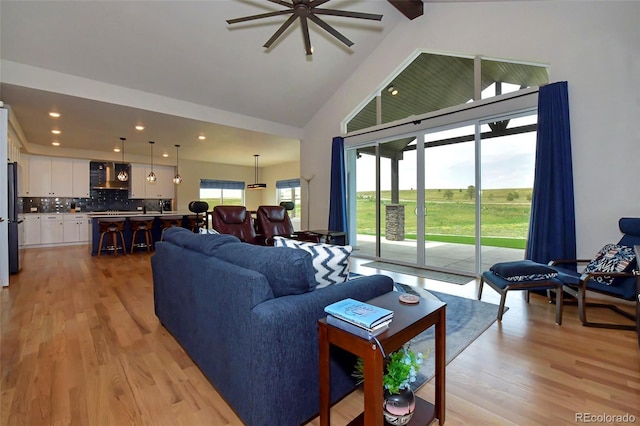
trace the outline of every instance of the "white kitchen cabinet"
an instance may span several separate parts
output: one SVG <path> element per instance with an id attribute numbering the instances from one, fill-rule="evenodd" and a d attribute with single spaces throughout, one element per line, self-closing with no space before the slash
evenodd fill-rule
<path id="1" fill-rule="evenodd" d="M 89 236 L 88 219 L 87 215 L 81 214 L 64 214 L 63 229 L 63 242 L 67 243 L 84 242 L 89 242 Z"/>
<path id="2" fill-rule="evenodd" d="M 73 197 L 73 160 L 61 158 L 36 156 L 31 156 L 29 162 L 29 185 L 28 196 L 37 197 Z M 89 176 L 87 173 L 87 180 Z"/>
<path id="3" fill-rule="evenodd" d="M 72 162 L 72 197 L 77 198 L 88 198 L 90 195 L 90 164 L 89 160 L 73 159 Z"/>
<path id="4" fill-rule="evenodd" d="M 153 170 L 156 175 L 157 179 L 155 183 L 149 183 L 146 178 L 151 171 L 150 165 L 136 164 L 130 164 L 130 183 L 129 198 L 134 199 L 174 199 L 174 186 L 173 179 L 175 171 L 173 167 L 163 166 L 154 166 Z"/>
<path id="5" fill-rule="evenodd" d="M 40 226 L 40 214 L 25 214 L 24 217 L 23 227 L 24 231 L 24 245 L 26 246 L 37 245 L 41 244 L 41 240 L 40 235 L 41 235 Z"/>
<path id="6" fill-rule="evenodd" d="M 18 164 L 18 173 L 17 192 L 19 197 L 24 197 L 28 196 L 29 186 L 29 178 L 28 174 L 29 166 L 29 156 L 25 155 L 22 155 Z"/>
<path id="7" fill-rule="evenodd" d="M 60 214 L 42 214 L 40 217 L 40 236 L 41 244 L 55 244 L 64 242 L 64 215 Z"/>

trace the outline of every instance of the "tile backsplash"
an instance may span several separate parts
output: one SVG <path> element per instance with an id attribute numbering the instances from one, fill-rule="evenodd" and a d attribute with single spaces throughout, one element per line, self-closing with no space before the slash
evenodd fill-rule
<path id="1" fill-rule="evenodd" d="M 135 211 L 138 207 L 142 207 L 146 206 L 146 210 L 160 210 L 160 202 L 162 202 L 162 210 L 172 210 L 172 200 L 162 200 L 128 199 L 128 191 L 106 190 L 97 190 L 91 189 L 89 198 L 64 198 L 48 197 L 44 198 L 32 197 L 24 197 L 18 199 L 18 212 L 30 213 L 32 208 L 37 209 L 37 212 L 46 213 L 62 213 L 70 211 L 72 203 L 82 212 L 117 210 L 124 211 Z"/>

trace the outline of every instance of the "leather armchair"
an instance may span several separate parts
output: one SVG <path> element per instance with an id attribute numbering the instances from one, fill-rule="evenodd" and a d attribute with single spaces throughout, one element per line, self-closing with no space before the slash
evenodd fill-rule
<path id="1" fill-rule="evenodd" d="M 257 212 L 256 225 L 257 231 L 260 236 L 260 240 L 266 245 L 273 245 L 273 236 L 280 236 L 304 241 L 315 242 L 320 242 L 320 236 L 306 232 L 297 232 L 295 231 L 290 218 L 284 206 L 259 206 Z"/>
<path id="2" fill-rule="evenodd" d="M 253 244 L 257 244 L 256 235 L 251 216 L 244 206 L 215 206 L 211 214 L 212 226 L 214 229 L 223 234 L 229 234 L 238 237 L 241 241 Z"/>

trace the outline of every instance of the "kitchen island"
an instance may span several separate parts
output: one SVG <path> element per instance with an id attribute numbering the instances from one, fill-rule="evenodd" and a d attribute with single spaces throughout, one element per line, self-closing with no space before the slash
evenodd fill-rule
<path id="1" fill-rule="evenodd" d="M 184 228 L 191 229 L 191 223 L 190 218 L 196 215 L 190 212 L 170 211 L 161 212 L 159 211 L 148 211 L 145 213 L 141 211 L 119 212 L 121 211 L 111 211 L 109 212 L 95 212 L 87 213 L 91 225 L 90 232 L 90 242 L 91 254 L 94 256 L 98 254 L 100 235 L 98 220 L 104 218 L 125 218 L 125 224 L 123 233 L 125 242 L 125 249 L 128 254 L 131 250 L 132 236 L 133 233 L 128 219 L 134 217 L 146 217 L 153 218 L 153 225 L 151 231 L 153 239 L 153 243 L 160 240 L 162 233 L 162 219 L 169 219 L 174 217 L 179 220 Z"/>

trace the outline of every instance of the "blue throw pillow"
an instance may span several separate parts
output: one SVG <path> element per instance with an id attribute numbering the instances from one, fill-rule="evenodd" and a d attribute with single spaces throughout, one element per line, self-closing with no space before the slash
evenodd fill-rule
<path id="1" fill-rule="evenodd" d="M 636 259 L 633 248 L 616 244 L 607 244 L 599 251 L 591 262 L 584 269 L 583 273 L 596 272 L 609 272 L 618 273 L 631 271 L 635 267 Z M 614 282 L 614 277 L 608 276 L 598 276 L 593 278 L 599 282 L 610 286 Z"/>
<path id="2" fill-rule="evenodd" d="M 512 282 L 535 281 L 539 281 L 548 280 L 554 278 L 558 275 L 557 271 L 545 265 L 529 260 L 522 260 L 520 261 L 506 262 L 494 264 L 490 269 L 493 273 L 506 280 Z"/>
<path id="3" fill-rule="evenodd" d="M 165 229 L 163 236 L 163 240 L 187 249 L 197 251 L 207 255 L 215 255 L 220 247 L 232 243 L 240 243 L 240 241 L 236 236 L 221 234 L 196 234 L 187 229 L 179 227 Z"/>
<path id="4" fill-rule="evenodd" d="M 310 254 L 304 251 L 290 248 L 259 246 L 245 243 L 227 245 L 216 253 L 217 257 L 227 262 L 262 273 L 267 279 L 275 297 L 304 293 L 315 290 L 317 284 L 315 277 Z"/>

